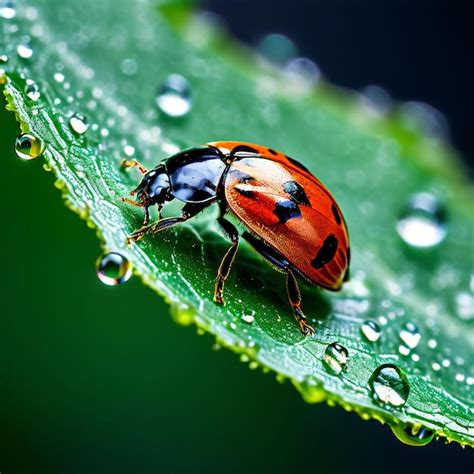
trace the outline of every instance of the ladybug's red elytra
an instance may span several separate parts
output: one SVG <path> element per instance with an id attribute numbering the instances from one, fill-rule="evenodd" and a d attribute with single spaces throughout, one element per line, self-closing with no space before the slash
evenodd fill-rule
<path id="1" fill-rule="evenodd" d="M 232 244 L 222 259 L 215 282 L 214 301 L 219 304 L 224 304 L 224 283 L 228 276 L 238 248 L 239 238 L 243 238 L 277 269 L 287 274 L 287 295 L 295 317 L 303 334 L 311 336 L 314 332 L 301 308 L 301 298 L 296 276 L 300 276 L 309 283 L 334 291 L 340 290 L 343 282 L 348 280 L 350 256 L 348 232 L 343 216 L 336 202 L 324 185 L 301 164 L 278 151 L 258 145 L 234 141 L 220 141 L 179 152 L 148 171 L 135 160 L 125 161 L 124 167 L 137 167 L 145 177 L 131 194 L 136 196 L 136 201 L 122 197 L 124 202 L 143 208 L 145 212 L 143 226 L 129 236 L 129 242 L 138 241 L 147 233 L 155 233 L 177 225 L 195 216 L 207 206 L 216 203 L 220 211 L 217 222 Z M 181 215 L 176 217 L 161 218 L 161 210 L 164 204 L 175 199 L 184 202 Z M 149 225 L 149 208 L 152 204 L 158 206 L 159 220 Z M 227 212 L 232 215 L 247 229 L 240 236 L 235 226 L 226 217 Z"/>

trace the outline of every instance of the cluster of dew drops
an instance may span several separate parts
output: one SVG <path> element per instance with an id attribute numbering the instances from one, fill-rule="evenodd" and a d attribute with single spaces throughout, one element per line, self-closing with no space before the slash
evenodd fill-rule
<path id="1" fill-rule="evenodd" d="M 447 234 L 446 211 L 436 196 L 426 192 L 420 192 L 409 197 L 396 220 L 395 229 L 402 240 L 411 248 L 426 248 L 435 247 L 443 241 Z M 270 34 L 263 37 L 257 48 L 264 58 L 282 67 L 286 74 L 307 85 L 316 86 L 322 76 L 318 66 L 309 59 L 296 56 L 297 48 L 291 40 L 281 34 Z M 383 364 L 376 369 L 370 378 L 369 383 L 374 399 L 387 406 L 402 407 L 407 401 L 410 389 L 407 378 L 395 364 Z M 192 109 L 192 92 L 188 81 L 181 75 L 173 73 L 158 87 L 154 101 L 160 113 L 172 119 L 179 119 L 188 115 Z M 96 272 L 100 281 L 107 285 L 118 285 L 127 282 L 132 274 L 132 266 L 128 258 L 116 251 L 110 251 L 97 258 Z M 446 133 L 446 128 L 443 117 L 436 111 L 425 104 L 412 102 L 404 105 L 407 117 L 416 118 L 423 121 L 428 132 Z M 385 90 L 377 86 L 367 86 L 360 95 L 360 105 L 378 114 L 386 113 L 390 106 L 391 98 Z M 323 356 L 323 365 L 329 373 L 337 376 L 342 374 L 349 359 L 349 351 L 336 341 L 327 346 Z M 16 137 L 15 148 L 17 156 L 23 160 L 31 160 L 41 156 L 45 148 L 44 143 L 32 133 L 28 132 Z M 398 425 L 391 428 L 398 437 L 409 444 L 426 445 L 435 435 L 432 431 L 407 425 Z M 406 357 L 421 341 L 420 331 L 412 322 L 406 322 L 398 333 L 401 341 L 399 352 Z M 383 332 L 380 324 L 374 320 L 367 320 L 360 325 L 360 333 L 368 343 L 376 344 Z M 75 112 L 68 118 L 68 124 L 74 135 L 81 136 L 88 132 L 89 124 L 87 116 L 80 112 Z M 27 78 L 24 92 L 30 101 L 37 102 L 41 96 L 40 87 L 33 81 Z M 34 54 L 34 50 L 26 39 L 17 45 L 16 52 L 22 60 L 29 60 Z M 10 1 L 0 0 L 0 18 L 11 19 L 15 17 L 15 4 Z M 137 73 L 138 65 L 134 59 L 125 58 L 120 65 L 122 73 L 129 76 Z M 456 381 L 474 385 L 474 378 L 460 373 L 456 375 Z M 55 72 L 54 77 L 55 82 L 69 87 L 63 72 Z M 247 324 L 253 324 L 256 315 L 253 311 L 242 315 L 241 320 Z M 7 55 L 0 55 L 0 84 L 5 73 L 2 66 L 8 62 Z M 446 359 L 440 363 L 434 363 L 432 368 L 436 371 L 449 366 L 450 361 Z M 135 148 L 126 144 L 123 149 L 126 156 L 133 156 Z M 427 345 L 433 349 L 437 347 L 436 339 L 430 339 Z M 107 137 L 106 128 L 101 130 L 101 137 Z M 412 353 L 412 359 L 416 362 L 420 357 Z M 463 305 L 473 305 L 471 299 Z"/>

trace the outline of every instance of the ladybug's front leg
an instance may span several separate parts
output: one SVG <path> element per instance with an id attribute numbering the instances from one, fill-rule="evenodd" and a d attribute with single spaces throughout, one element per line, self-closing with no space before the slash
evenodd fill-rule
<path id="1" fill-rule="evenodd" d="M 151 225 L 146 225 L 149 219 L 148 208 L 146 208 L 145 221 L 143 226 L 131 234 L 127 239 L 129 244 L 138 241 L 147 234 L 150 233 L 154 234 L 161 231 L 175 226 L 180 224 L 193 217 L 209 205 L 207 202 L 205 203 L 188 203 L 183 207 L 181 216 L 160 219 Z"/>
<path id="2" fill-rule="evenodd" d="M 232 243 L 232 245 L 225 254 L 218 269 L 218 273 L 215 284 L 214 297 L 214 301 L 219 304 L 224 304 L 224 299 L 223 294 L 225 281 L 229 274 L 238 248 L 239 238 L 238 232 L 234 225 L 222 217 L 219 217 L 217 221 L 226 235 L 228 236 Z"/>
<path id="3" fill-rule="evenodd" d="M 313 327 L 307 324 L 307 319 L 300 307 L 301 303 L 301 295 L 296 278 L 291 270 L 288 270 L 287 275 L 287 290 L 288 298 L 293 310 L 294 316 L 299 325 L 301 332 L 305 335 L 311 336 L 315 333 Z"/>

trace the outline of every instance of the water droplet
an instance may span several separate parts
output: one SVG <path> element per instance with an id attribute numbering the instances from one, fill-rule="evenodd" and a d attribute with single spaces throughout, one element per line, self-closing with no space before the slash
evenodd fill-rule
<path id="1" fill-rule="evenodd" d="M 319 81 L 321 76 L 321 72 L 319 68 L 314 61 L 304 57 L 299 57 L 291 60 L 288 63 L 285 67 L 285 72 L 292 78 L 303 83 L 303 85 L 312 86 L 316 85 Z"/>
<path id="2" fill-rule="evenodd" d="M 385 364 L 378 367 L 370 377 L 369 384 L 371 388 L 375 399 L 395 407 L 403 406 L 407 401 L 409 393 L 409 387 L 407 379 L 405 375 L 398 367 L 392 364 Z"/>
<path id="3" fill-rule="evenodd" d="M 31 58 L 33 55 L 33 50 L 29 42 L 25 42 L 17 45 L 17 51 L 18 55 L 22 58 L 27 59 Z"/>
<path id="4" fill-rule="evenodd" d="M 17 137 L 15 144 L 15 149 L 17 156 L 24 160 L 30 160 L 36 158 L 42 154 L 44 150 L 44 145 L 42 141 L 37 137 L 29 133 L 24 133 Z"/>
<path id="5" fill-rule="evenodd" d="M 10 19 L 14 18 L 16 14 L 15 3 L 12 1 L 4 0 L 0 0 L 0 18 L 9 19 Z"/>
<path id="6" fill-rule="evenodd" d="M 363 323 L 361 327 L 361 331 L 362 333 L 368 341 L 373 342 L 377 341 L 380 338 L 381 334 L 381 328 L 375 321 L 369 320 Z"/>
<path id="7" fill-rule="evenodd" d="M 131 157 L 133 156 L 135 152 L 135 148 L 133 146 L 129 145 L 125 145 L 124 148 L 124 153 L 127 157 Z"/>
<path id="8" fill-rule="evenodd" d="M 368 85 L 362 89 L 361 105 L 366 107 L 377 114 L 382 115 L 388 113 L 393 103 L 390 95 L 388 91 L 381 87 L 376 85 Z"/>
<path id="9" fill-rule="evenodd" d="M 59 83 L 63 83 L 65 79 L 65 75 L 60 72 L 56 72 L 53 77 L 55 81 Z"/>
<path id="10" fill-rule="evenodd" d="M 31 101 L 36 101 L 40 98 L 41 94 L 38 86 L 35 82 L 31 80 L 27 80 L 25 88 L 25 93 Z"/>
<path id="11" fill-rule="evenodd" d="M 464 320 L 470 320 L 474 319 L 474 296 L 466 292 L 461 292 L 456 295 L 456 300 L 457 312 L 460 318 Z"/>
<path id="12" fill-rule="evenodd" d="M 416 325 L 410 322 L 405 323 L 400 331 L 399 335 L 401 339 L 408 348 L 413 349 L 417 346 L 421 339 L 421 335 Z"/>
<path id="13" fill-rule="evenodd" d="M 436 348 L 437 346 L 437 341 L 434 339 L 430 339 L 428 342 L 428 347 L 432 349 Z"/>
<path id="14" fill-rule="evenodd" d="M 427 103 L 413 101 L 405 103 L 401 106 L 400 113 L 402 119 L 405 124 L 411 131 L 425 133 L 434 137 L 445 139 L 450 139 L 450 133 L 449 124 L 443 113 Z"/>
<path id="15" fill-rule="evenodd" d="M 110 252 L 99 257 L 96 263 L 96 273 L 101 282 L 107 285 L 112 286 L 125 283 L 132 276 L 132 267 L 128 259 L 119 253 L 115 252 Z"/>
<path id="16" fill-rule="evenodd" d="M 411 197 L 397 222 L 396 227 L 398 233 L 403 240 L 408 244 L 415 247 L 431 247 L 436 245 L 443 241 L 447 232 L 445 211 L 437 199 L 429 193 L 418 193 Z"/>
<path id="17" fill-rule="evenodd" d="M 323 359 L 324 364 L 327 370 L 332 373 L 337 375 L 342 372 L 348 360 L 349 356 L 347 349 L 339 343 L 335 342 L 328 345 L 326 348 Z"/>
<path id="18" fill-rule="evenodd" d="M 136 74 L 138 68 L 137 64 L 135 60 L 130 58 L 126 58 L 124 59 L 123 59 L 120 65 L 122 72 L 126 75 L 130 76 Z"/>
<path id="19" fill-rule="evenodd" d="M 180 75 L 176 74 L 171 74 L 160 88 L 156 97 L 156 102 L 160 110 L 169 117 L 183 117 L 191 110 L 192 104 L 190 87 L 186 79 Z"/>
<path id="20" fill-rule="evenodd" d="M 415 446 L 424 446 L 430 443 L 434 438 L 435 432 L 421 426 L 414 426 L 409 424 L 400 423 L 396 425 L 389 425 L 395 435 L 399 440 L 408 445 Z"/>
<path id="21" fill-rule="evenodd" d="M 274 63 L 281 65 L 285 64 L 297 55 L 297 48 L 294 42 L 286 36 L 278 33 L 272 33 L 264 36 L 259 42 L 257 46 L 258 50 L 265 58 Z"/>
<path id="22" fill-rule="evenodd" d="M 245 322 L 249 324 L 251 324 L 254 322 L 255 318 L 255 311 L 252 310 L 250 313 L 243 314 L 241 317 L 241 319 Z"/>
<path id="23" fill-rule="evenodd" d="M 89 126 L 87 118 L 83 115 L 79 113 L 75 113 L 74 115 L 70 117 L 69 122 L 69 124 L 72 130 L 76 133 L 80 135 L 84 134 L 88 129 Z"/>

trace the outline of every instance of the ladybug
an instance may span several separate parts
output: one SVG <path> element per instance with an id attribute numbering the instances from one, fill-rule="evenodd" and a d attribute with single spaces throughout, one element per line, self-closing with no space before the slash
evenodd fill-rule
<path id="1" fill-rule="evenodd" d="M 286 273 L 287 295 L 295 318 L 303 334 L 311 336 L 314 332 L 301 308 L 301 297 L 296 277 L 301 277 L 309 283 L 336 292 L 349 277 L 350 254 L 348 232 L 343 216 L 335 200 L 323 184 L 305 167 L 293 159 L 271 148 L 243 142 L 221 141 L 182 151 L 168 158 L 149 171 L 134 160 L 123 161 L 124 168 L 137 167 L 144 177 L 136 189 L 130 193 L 136 200 L 121 198 L 124 202 L 143 208 L 145 213 L 143 226 L 131 234 L 128 239 L 129 243 L 138 241 L 147 234 L 153 234 L 180 224 L 195 216 L 210 204 L 218 204 L 220 213 L 217 221 L 224 234 L 232 243 L 220 263 L 215 284 L 214 301 L 219 304 L 224 304 L 224 287 L 237 251 L 240 237 L 244 238 L 251 246 L 279 271 Z M 161 218 L 161 210 L 164 204 L 175 199 L 184 203 L 180 217 Z M 229 213 L 246 228 L 241 236 L 234 225 L 225 217 Z M 150 224 L 149 208 L 157 204 L 159 217 L 156 222 Z"/>

